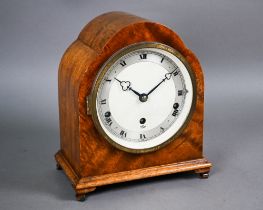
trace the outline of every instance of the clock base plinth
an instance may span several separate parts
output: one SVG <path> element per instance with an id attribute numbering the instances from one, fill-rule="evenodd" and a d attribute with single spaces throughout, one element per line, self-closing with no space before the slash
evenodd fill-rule
<path id="1" fill-rule="evenodd" d="M 58 151 L 55 156 L 57 163 L 62 169 L 71 182 L 74 189 L 76 193 L 76 199 L 80 201 L 84 201 L 87 193 L 94 191 L 96 187 L 111 184 L 129 181 L 134 180 L 163 175 L 189 171 L 193 171 L 198 174 L 202 178 L 208 178 L 209 171 L 212 166 L 211 162 L 209 162 L 206 158 L 202 158 L 198 159 L 181 162 L 144 168 L 129 171 L 125 171 L 109 174 L 85 177 L 79 177 L 70 164 L 63 155 L 62 151 Z"/>

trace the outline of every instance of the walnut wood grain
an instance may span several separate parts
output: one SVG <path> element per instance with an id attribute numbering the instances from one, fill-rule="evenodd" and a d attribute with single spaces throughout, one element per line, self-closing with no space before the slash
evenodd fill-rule
<path id="1" fill-rule="evenodd" d="M 96 187 L 106 185 L 134 180 L 147 178 L 151 177 L 164 175 L 182 172 L 189 171 L 193 171 L 198 174 L 202 175 L 204 174 L 208 174 L 210 169 L 212 165 L 208 160 L 204 158 L 187 161 L 169 164 L 165 165 L 155 166 L 147 168 L 143 168 L 134 170 L 101 175 L 85 177 L 81 178 L 76 174 L 70 164 L 69 164 L 61 151 L 59 151 L 55 156 L 56 160 L 61 167 L 65 172 L 72 184 L 76 191 L 79 195 L 87 193 L 92 191 L 96 189 Z"/>
<path id="2" fill-rule="evenodd" d="M 95 177 L 109 176 L 109 174 L 127 173 L 132 174 L 125 178 L 118 178 L 114 180 L 122 181 L 133 180 L 134 173 L 130 171 L 158 167 L 153 170 L 159 170 L 159 166 L 203 159 L 203 120 L 204 98 L 204 81 L 201 67 L 196 57 L 184 44 L 178 35 L 170 29 L 160 24 L 129 14 L 121 12 L 111 12 L 99 16 L 93 20 L 84 27 L 76 41 L 72 43 L 66 51 L 61 60 L 58 77 L 59 91 L 60 140 L 61 144 L 61 150 L 56 156 L 57 161 L 64 170 L 68 177 L 78 177 L 73 179 L 76 191 L 81 181 L 85 180 L 85 187 L 89 188 L 94 183 Z M 154 152 L 143 154 L 132 154 L 117 149 L 107 142 L 96 130 L 90 115 L 87 115 L 86 97 L 91 93 L 93 82 L 100 68 L 103 64 L 112 54 L 126 46 L 132 44 L 145 41 L 154 42 L 159 42 L 173 47 L 183 55 L 190 65 L 196 80 L 197 94 L 195 110 L 190 121 L 180 136 L 163 148 Z M 203 165 L 193 162 L 196 168 L 188 168 L 192 170 L 203 168 Z M 145 177 L 167 174 L 163 171 L 161 174 L 154 173 Z M 118 182 L 107 178 L 106 184 Z M 172 173 L 181 172 L 176 169 Z M 208 164 L 207 168 L 211 168 L 211 163 Z M 64 169 L 70 166 L 70 170 Z M 141 174 L 138 178 L 144 178 Z M 161 170 L 168 170 L 166 167 Z"/>

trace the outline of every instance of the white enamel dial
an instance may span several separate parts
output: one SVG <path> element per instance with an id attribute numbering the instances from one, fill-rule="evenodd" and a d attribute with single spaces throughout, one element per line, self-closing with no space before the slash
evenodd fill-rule
<path id="1" fill-rule="evenodd" d="M 137 48 L 125 49 L 125 53 L 117 53 L 106 62 L 107 69 L 101 77 L 96 94 L 96 115 L 101 130 L 114 144 L 132 151 L 142 151 L 157 147 L 167 141 L 177 133 L 186 121 L 191 110 L 193 99 L 193 86 L 192 79 L 186 66 L 176 55 L 163 48 L 148 47 L 147 44 Z"/>

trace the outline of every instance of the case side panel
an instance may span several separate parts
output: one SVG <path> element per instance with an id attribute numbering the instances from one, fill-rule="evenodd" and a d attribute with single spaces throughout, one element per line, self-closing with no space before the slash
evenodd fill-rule
<path id="1" fill-rule="evenodd" d="M 59 67 L 58 80 L 59 102 L 59 108 L 60 130 L 60 137 L 61 149 L 65 157 L 75 170 L 79 173 L 80 152 L 79 129 L 79 113 L 78 109 L 79 105 L 78 103 L 79 85 L 81 78 L 93 59 L 97 55 L 94 51 L 79 41 L 75 41 L 67 50 L 63 56 Z"/>

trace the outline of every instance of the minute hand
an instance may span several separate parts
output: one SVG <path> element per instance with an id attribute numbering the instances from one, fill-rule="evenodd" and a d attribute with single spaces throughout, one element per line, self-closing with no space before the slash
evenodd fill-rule
<path id="1" fill-rule="evenodd" d="M 161 84 L 166 80 L 166 78 L 164 79 L 160 82 L 153 88 L 147 93 L 147 97 L 148 96 Z"/>
<path id="2" fill-rule="evenodd" d="M 147 97 L 148 96 L 161 84 L 167 79 L 168 81 L 170 79 L 172 74 L 177 70 L 175 68 L 175 70 L 169 73 L 167 73 L 165 74 L 165 78 L 160 81 L 162 82 L 160 82 L 153 88 L 147 93 Z"/>

